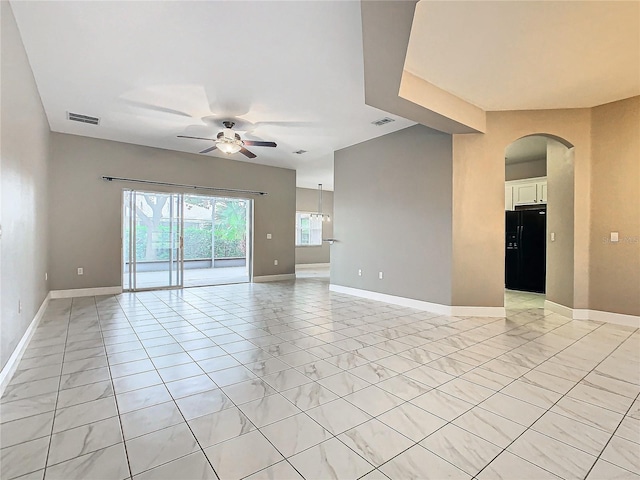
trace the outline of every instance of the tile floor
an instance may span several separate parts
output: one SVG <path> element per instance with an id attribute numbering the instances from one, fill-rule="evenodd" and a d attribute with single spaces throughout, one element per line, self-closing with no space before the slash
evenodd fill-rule
<path id="1" fill-rule="evenodd" d="M 632 328 L 568 319 L 532 307 L 509 311 L 507 318 L 453 318 L 328 292 L 327 278 L 306 278 L 292 282 L 236 285 L 52 301 L 13 379 L 3 395 L 0 410 L 2 479 L 283 479 L 501 479 L 640 479 L 640 333 Z"/>

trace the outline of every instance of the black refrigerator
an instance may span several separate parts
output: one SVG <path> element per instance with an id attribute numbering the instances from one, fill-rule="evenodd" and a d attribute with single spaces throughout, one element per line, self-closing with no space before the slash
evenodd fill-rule
<path id="1" fill-rule="evenodd" d="M 546 206 L 536 206 L 532 208 L 525 207 L 515 211 L 506 211 L 506 242 L 505 265 L 505 284 L 507 289 L 517 290 L 541 293 L 545 293 L 546 261 Z"/>

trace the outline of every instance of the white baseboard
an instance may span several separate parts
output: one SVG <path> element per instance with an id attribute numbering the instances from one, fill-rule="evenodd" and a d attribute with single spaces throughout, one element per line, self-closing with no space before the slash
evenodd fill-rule
<path id="1" fill-rule="evenodd" d="M 451 316 L 480 317 L 506 317 L 506 312 L 505 307 L 495 307 L 473 306 L 451 306 L 452 311 Z"/>
<path id="2" fill-rule="evenodd" d="M 0 373 L 0 397 L 2 396 L 6 387 L 10 382 L 25 351 L 43 316 L 46 309 L 51 298 L 51 292 L 45 298 L 39 309 L 31 322 L 8 360 Z"/>
<path id="3" fill-rule="evenodd" d="M 279 275 L 254 276 L 253 279 L 253 283 L 261 283 L 278 281 L 295 280 L 296 277 L 295 274 L 277 274 Z"/>
<path id="4" fill-rule="evenodd" d="M 455 316 L 472 316 L 501 317 L 505 316 L 505 311 L 504 307 L 485 307 L 463 306 L 452 306 L 429 302 L 403 297 L 385 294 L 376 292 L 338 285 L 330 284 L 328 289 L 337 293 L 342 293 L 359 297 L 426 311 L 442 315 Z"/>
<path id="5" fill-rule="evenodd" d="M 545 309 L 549 310 L 553 312 L 575 320 L 589 320 L 615 324 L 619 325 L 628 326 L 635 328 L 640 328 L 640 316 L 586 309 L 574 309 L 545 299 Z"/>
<path id="6" fill-rule="evenodd" d="M 108 287 L 86 288 L 80 289 L 58 290 L 50 291 L 50 298 L 54 299 L 78 297 L 109 295 L 116 295 L 122 293 L 122 286 L 117 286 L 115 287 Z"/>
<path id="7" fill-rule="evenodd" d="M 328 268 L 330 267 L 330 263 L 312 263 L 310 264 L 297 264 L 295 265 L 296 269 L 309 269 L 324 268 Z"/>

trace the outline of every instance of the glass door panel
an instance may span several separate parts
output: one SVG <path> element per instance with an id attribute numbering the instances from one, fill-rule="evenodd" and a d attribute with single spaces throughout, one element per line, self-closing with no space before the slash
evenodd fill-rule
<path id="1" fill-rule="evenodd" d="M 182 237 L 183 226 L 182 211 L 182 194 L 130 191 L 125 193 L 124 202 L 123 255 L 124 265 L 123 274 L 123 288 L 130 290 L 174 288 L 183 286 L 183 260 Z"/>

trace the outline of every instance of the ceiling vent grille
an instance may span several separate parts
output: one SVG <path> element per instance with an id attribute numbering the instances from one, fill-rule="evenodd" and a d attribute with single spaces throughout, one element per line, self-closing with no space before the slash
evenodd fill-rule
<path id="1" fill-rule="evenodd" d="M 98 125 L 100 120 L 98 117 L 94 117 L 75 113 L 69 112 L 67 112 L 67 116 L 68 120 L 84 123 L 95 125 Z"/>
<path id="2" fill-rule="evenodd" d="M 388 117 L 384 117 L 384 118 L 371 122 L 373 125 L 380 126 L 396 121 L 393 119 Z"/>
<path id="3" fill-rule="evenodd" d="M 307 151 L 302 149 L 298 150 L 293 152 L 293 153 L 299 155 L 303 155 L 301 154 L 307 153 Z"/>

